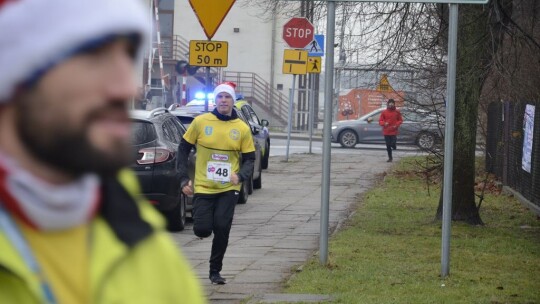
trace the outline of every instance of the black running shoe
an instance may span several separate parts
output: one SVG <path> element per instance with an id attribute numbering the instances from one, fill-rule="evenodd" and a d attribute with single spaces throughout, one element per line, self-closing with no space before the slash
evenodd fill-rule
<path id="1" fill-rule="evenodd" d="M 225 279 L 218 273 L 211 273 L 209 277 L 209 278 L 212 283 L 213 284 L 222 285 L 226 284 L 226 279 Z"/>

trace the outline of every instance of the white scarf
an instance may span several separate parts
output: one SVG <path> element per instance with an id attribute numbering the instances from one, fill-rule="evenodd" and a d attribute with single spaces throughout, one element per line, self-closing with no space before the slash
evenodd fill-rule
<path id="1" fill-rule="evenodd" d="M 29 220 L 40 230 L 57 230 L 71 228 L 85 223 L 90 219 L 98 204 L 100 180 L 98 176 L 94 174 L 87 174 L 70 183 L 62 185 L 52 185 L 33 175 L 19 166 L 15 161 L 4 154 L 0 153 L 0 166 L 7 171 L 7 175 L 4 187 L 10 195 L 14 198 L 20 209 Z"/>

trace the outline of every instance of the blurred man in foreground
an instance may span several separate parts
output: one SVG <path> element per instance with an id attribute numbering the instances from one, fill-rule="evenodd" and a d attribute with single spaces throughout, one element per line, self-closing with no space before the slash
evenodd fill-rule
<path id="1" fill-rule="evenodd" d="M 149 33 L 144 9 L 138 0 L 0 0 L 0 158 L 0 303 L 203 303 L 201 288 L 185 259 L 179 253 L 163 228 L 163 219 L 142 199 L 138 198 L 139 190 L 136 179 L 130 171 L 122 168 L 130 163 L 130 123 L 127 108 L 136 91 L 133 75 L 136 52 Z"/>

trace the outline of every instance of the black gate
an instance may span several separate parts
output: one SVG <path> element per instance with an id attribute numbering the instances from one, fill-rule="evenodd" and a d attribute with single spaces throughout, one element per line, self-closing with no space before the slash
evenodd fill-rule
<path id="1" fill-rule="evenodd" d="M 540 209 L 540 102 L 494 102 L 489 105 L 488 110 L 488 117 L 486 147 L 486 170 L 500 178 L 504 185 L 509 187 L 518 192 L 527 200 Z M 525 132 L 525 112 L 527 104 L 535 107 L 534 112 L 534 122 L 530 173 L 522 167 Z"/>

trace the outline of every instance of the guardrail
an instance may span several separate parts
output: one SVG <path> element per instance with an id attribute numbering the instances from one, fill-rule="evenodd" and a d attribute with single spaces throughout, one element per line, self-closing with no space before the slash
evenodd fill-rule
<path id="1" fill-rule="evenodd" d="M 272 114 L 276 119 L 285 124 L 288 111 L 288 98 L 280 92 L 272 88 L 270 84 L 261 77 L 254 73 L 244 72 L 224 71 L 222 75 L 223 81 L 231 81 L 237 83 L 237 91 L 243 94 L 245 98 L 250 100 L 266 110 L 267 112 Z"/>

